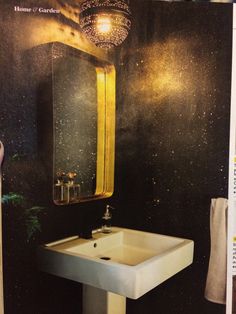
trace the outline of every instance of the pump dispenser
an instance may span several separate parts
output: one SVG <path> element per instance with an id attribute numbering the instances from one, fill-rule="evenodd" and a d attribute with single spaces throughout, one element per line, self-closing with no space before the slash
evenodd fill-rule
<path id="1" fill-rule="evenodd" d="M 112 232 L 111 227 L 111 223 L 112 215 L 110 211 L 110 209 L 113 209 L 113 207 L 109 205 L 106 205 L 106 209 L 104 214 L 102 218 L 102 232 L 105 233 L 110 233 Z"/>

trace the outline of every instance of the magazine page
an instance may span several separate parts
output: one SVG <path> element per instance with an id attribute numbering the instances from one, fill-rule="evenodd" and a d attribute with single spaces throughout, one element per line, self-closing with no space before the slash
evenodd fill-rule
<path id="1" fill-rule="evenodd" d="M 1 231 L 0 238 L 0 313 L 3 314 L 4 312 L 4 307 L 3 290 L 3 266 L 2 247 L 2 242 L 3 244 L 2 237 L 2 233 Z M 2 197 L 2 165 L 4 157 L 4 147 L 2 142 L 0 142 L 0 215 L 2 218 L 2 201 L 1 203 Z M 2 225 L 2 221 L 0 217 L 0 225 Z"/>
<path id="2" fill-rule="evenodd" d="M 236 55 L 236 8 L 234 3 L 233 12 L 233 32 L 232 61 L 232 72 L 231 105 L 231 116 L 230 139 L 230 148 L 229 181 L 229 205 L 228 228 L 228 265 L 227 288 L 228 289 L 227 296 L 227 313 L 236 313 L 236 214 L 235 216 L 236 210 L 236 113 L 235 109 L 236 95 Z"/>
<path id="3" fill-rule="evenodd" d="M 3 280 L 1 280 L 1 254 L 0 259 L 0 301 L 4 295 L 4 309 L 0 307 L 0 314 L 224 314 L 235 314 L 236 239 L 235 196 L 236 151 L 235 100 L 235 31 L 233 27 L 233 4 L 201 1 L 101 0 L 70 1 L 58 0 L 16 0 L 0 2 L 0 87 L 0 150 L 1 173 L 0 188 L 2 219 L 2 240 Z"/>

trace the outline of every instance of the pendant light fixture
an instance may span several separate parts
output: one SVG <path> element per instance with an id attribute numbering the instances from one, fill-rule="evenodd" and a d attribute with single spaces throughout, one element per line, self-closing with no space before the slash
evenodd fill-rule
<path id="1" fill-rule="evenodd" d="M 131 25 L 131 14 L 129 6 L 124 0 L 86 0 L 81 3 L 80 10 L 80 26 L 86 37 L 98 47 L 108 49 L 120 45 L 126 38 L 130 29 Z"/>

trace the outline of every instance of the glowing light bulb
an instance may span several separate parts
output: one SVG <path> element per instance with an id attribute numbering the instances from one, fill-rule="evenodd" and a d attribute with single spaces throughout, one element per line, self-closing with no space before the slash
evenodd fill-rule
<path id="1" fill-rule="evenodd" d="M 97 28 L 100 33 L 108 33 L 110 32 L 112 28 L 112 24 L 110 19 L 108 17 L 104 17 L 102 16 L 97 19 Z"/>
<path id="2" fill-rule="evenodd" d="M 81 0 L 79 19 L 80 19 L 80 26 L 83 32 L 91 42 L 92 42 L 98 47 L 102 48 L 107 49 L 115 47 L 119 45 L 125 40 L 128 35 L 131 25 L 131 14 L 130 9 L 128 5 L 125 0 Z"/>

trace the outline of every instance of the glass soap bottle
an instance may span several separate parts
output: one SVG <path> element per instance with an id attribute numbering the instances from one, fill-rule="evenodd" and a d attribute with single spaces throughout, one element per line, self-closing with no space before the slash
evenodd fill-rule
<path id="1" fill-rule="evenodd" d="M 111 227 L 111 223 L 112 215 L 110 211 L 110 209 L 112 209 L 114 208 L 109 205 L 106 205 L 106 209 L 104 214 L 102 218 L 102 232 L 105 233 L 110 233 L 112 232 Z"/>

